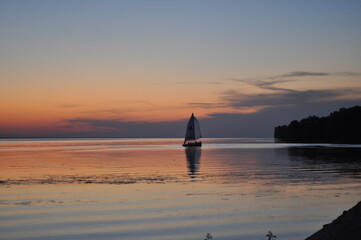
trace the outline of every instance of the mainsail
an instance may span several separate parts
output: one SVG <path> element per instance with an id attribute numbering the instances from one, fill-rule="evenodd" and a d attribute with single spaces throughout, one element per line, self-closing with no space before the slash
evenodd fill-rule
<path id="1" fill-rule="evenodd" d="M 187 126 L 186 133 L 185 137 L 184 144 L 188 141 L 194 141 L 202 137 L 201 135 L 200 126 L 198 121 L 196 117 L 195 118 L 193 112 L 192 115 L 189 120 Z"/>

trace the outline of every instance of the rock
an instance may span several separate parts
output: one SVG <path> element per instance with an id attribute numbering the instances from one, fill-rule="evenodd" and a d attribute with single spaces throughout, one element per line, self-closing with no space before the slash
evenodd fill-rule
<path id="1" fill-rule="evenodd" d="M 344 211 L 343 214 L 336 219 L 331 223 L 323 225 L 323 228 L 306 239 L 307 240 L 361 240 L 361 201 L 353 207 L 349 211 Z"/>

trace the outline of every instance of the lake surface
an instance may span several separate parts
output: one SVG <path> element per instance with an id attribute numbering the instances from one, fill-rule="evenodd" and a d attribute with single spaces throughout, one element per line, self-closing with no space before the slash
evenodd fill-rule
<path id="1" fill-rule="evenodd" d="M 361 145 L 307 144 L 279 144 L 270 139 L 205 139 L 203 148 L 181 148 L 182 139 L 10 139 L 0 140 L 0 239 L 142 239 L 201 240 L 210 232 L 216 240 L 257 240 L 266 239 L 265 235 L 270 230 L 280 239 L 303 239 L 315 232 L 361 200 Z"/>

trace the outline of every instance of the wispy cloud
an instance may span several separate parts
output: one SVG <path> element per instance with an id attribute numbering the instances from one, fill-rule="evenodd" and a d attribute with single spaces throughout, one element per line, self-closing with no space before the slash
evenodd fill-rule
<path id="1" fill-rule="evenodd" d="M 190 103 L 186 103 L 187 106 L 203 108 L 215 108 L 224 107 L 227 105 L 223 103 L 206 102 L 192 102 Z"/>
<path id="2" fill-rule="evenodd" d="M 294 71 L 283 74 L 273 75 L 264 77 L 250 78 L 233 78 L 232 81 L 246 84 L 258 88 L 260 93 L 247 93 L 246 91 L 238 90 L 236 88 L 220 92 L 218 101 L 212 102 L 190 102 L 185 104 L 185 106 L 202 108 L 210 111 L 209 116 L 215 113 L 231 112 L 238 113 L 253 113 L 268 108 L 272 108 L 288 106 L 295 106 L 310 103 L 315 103 L 331 101 L 343 101 L 361 99 L 361 88 L 356 88 L 330 89 L 310 89 L 306 90 L 294 89 L 290 87 L 281 87 L 279 84 L 298 81 L 306 81 L 329 76 L 339 76 L 352 77 L 361 76 L 361 73 L 353 72 L 327 72 L 305 71 Z M 190 82 L 182 82 L 182 84 L 190 84 Z"/>
<path id="3" fill-rule="evenodd" d="M 315 77 L 336 76 L 344 76 L 346 77 L 361 76 L 361 73 L 357 72 L 321 72 L 301 71 L 292 71 L 294 72 L 290 72 L 282 74 L 270 76 L 261 77 L 253 78 L 246 78 L 242 79 L 234 78 L 230 80 L 236 81 L 247 82 L 264 80 L 262 81 L 271 80 L 275 80 L 279 79 L 280 80 L 285 78 L 289 78 L 293 79 L 298 78 Z"/>
<path id="4" fill-rule="evenodd" d="M 333 76 L 360 76 L 361 74 L 361 73 L 355 72 L 321 72 L 303 71 L 295 71 L 284 74 L 278 75 L 277 75 L 269 77 L 269 79 L 291 78 L 296 77 L 314 77 Z"/>
<path id="5" fill-rule="evenodd" d="M 233 81 L 241 82 L 250 85 L 255 86 L 259 88 L 267 90 L 284 91 L 294 91 L 291 89 L 289 89 L 277 87 L 273 86 L 279 83 L 292 82 L 297 80 L 289 80 L 291 79 L 285 80 L 280 79 L 274 80 L 255 80 L 251 81 L 247 79 L 248 80 L 238 79 L 233 79 Z"/>
<path id="6" fill-rule="evenodd" d="M 121 120 L 103 120 L 87 118 L 76 118 L 74 119 L 69 119 L 62 121 L 59 125 L 59 127 L 64 128 L 69 130 L 82 131 L 90 131 L 107 132 L 117 130 L 121 130 L 119 123 L 121 123 Z"/>
<path id="7" fill-rule="evenodd" d="M 235 108 L 240 107 L 262 106 L 266 108 L 269 107 L 277 107 L 294 105 L 298 105 L 306 103 L 329 101 L 339 100 L 344 99 L 348 99 L 353 98 L 349 96 L 360 96 L 357 98 L 361 100 L 361 89 L 350 89 L 345 89 L 317 90 L 309 90 L 299 91 L 287 89 L 285 91 L 281 92 L 274 93 L 256 94 L 251 95 L 242 93 L 235 90 L 230 90 L 223 93 L 222 99 L 227 105 Z"/>
<path id="8" fill-rule="evenodd" d="M 339 73 L 334 73 L 335 75 L 342 76 L 361 76 L 361 73 L 357 72 L 337 72 Z"/>
<path id="9" fill-rule="evenodd" d="M 353 72 L 322 72 L 300 71 L 294 71 L 288 73 L 277 75 L 260 78 L 254 78 L 240 79 L 234 78 L 233 81 L 240 82 L 266 90 L 265 93 L 259 94 L 248 94 L 239 92 L 235 90 L 223 91 L 221 99 L 225 102 L 234 107 L 255 106 L 262 106 L 269 107 L 289 105 L 295 105 L 307 102 L 311 102 L 328 101 L 338 99 L 361 99 L 361 88 L 328 89 L 318 90 L 297 90 L 295 89 L 278 87 L 277 84 L 289 82 L 300 81 L 304 78 L 310 77 L 315 78 L 313 77 L 335 76 L 348 76 L 350 77 L 361 76 L 361 73 Z"/>
<path id="10" fill-rule="evenodd" d="M 285 88 L 277 87 L 274 85 L 282 83 L 299 81 L 300 76 L 301 77 L 320 76 L 329 76 L 330 74 L 331 73 L 319 72 L 298 71 L 294 71 L 289 73 L 278 75 L 254 78 L 241 78 L 243 79 L 235 78 L 231 79 L 232 81 L 239 82 L 254 86 L 264 90 L 283 91 L 292 92 L 295 90 Z"/>
<path id="11" fill-rule="evenodd" d="M 273 84 L 292 81 L 298 81 L 300 77 L 301 78 L 314 77 L 337 76 L 352 77 L 357 76 L 361 76 L 361 73 L 357 72 L 322 72 L 302 71 L 295 71 L 287 73 L 278 75 L 252 78 L 241 78 L 243 79 L 235 78 L 230 79 L 233 81 L 249 83 L 254 82 L 260 82 L 264 83 Z"/>
<path id="12" fill-rule="evenodd" d="M 270 79 L 287 78 L 292 77 L 300 77 L 321 76 L 325 76 L 336 75 L 333 73 L 323 72 L 319 72 L 301 71 L 294 71 L 292 72 L 280 75 L 275 75 L 277 76 L 270 77 Z"/>
<path id="13" fill-rule="evenodd" d="M 66 135 L 89 136 L 93 136 L 120 137 L 143 137 L 147 136 L 149 137 L 153 136 L 162 137 L 177 137 L 182 136 L 185 125 L 184 121 L 155 122 L 140 122 L 126 121 L 119 119 L 107 119 L 85 118 L 75 118 L 62 121 L 58 126 L 62 133 L 69 133 Z"/>

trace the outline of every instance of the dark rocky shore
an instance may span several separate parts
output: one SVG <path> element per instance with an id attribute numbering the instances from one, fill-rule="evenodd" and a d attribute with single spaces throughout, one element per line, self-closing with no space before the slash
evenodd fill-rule
<path id="1" fill-rule="evenodd" d="M 307 240 L 361 240 L 361 201 L 349 210 L 342 212 L 344 213 L 332 222 L 332 223 L 324 225 L 323 228 L 306 239 Z"/>

